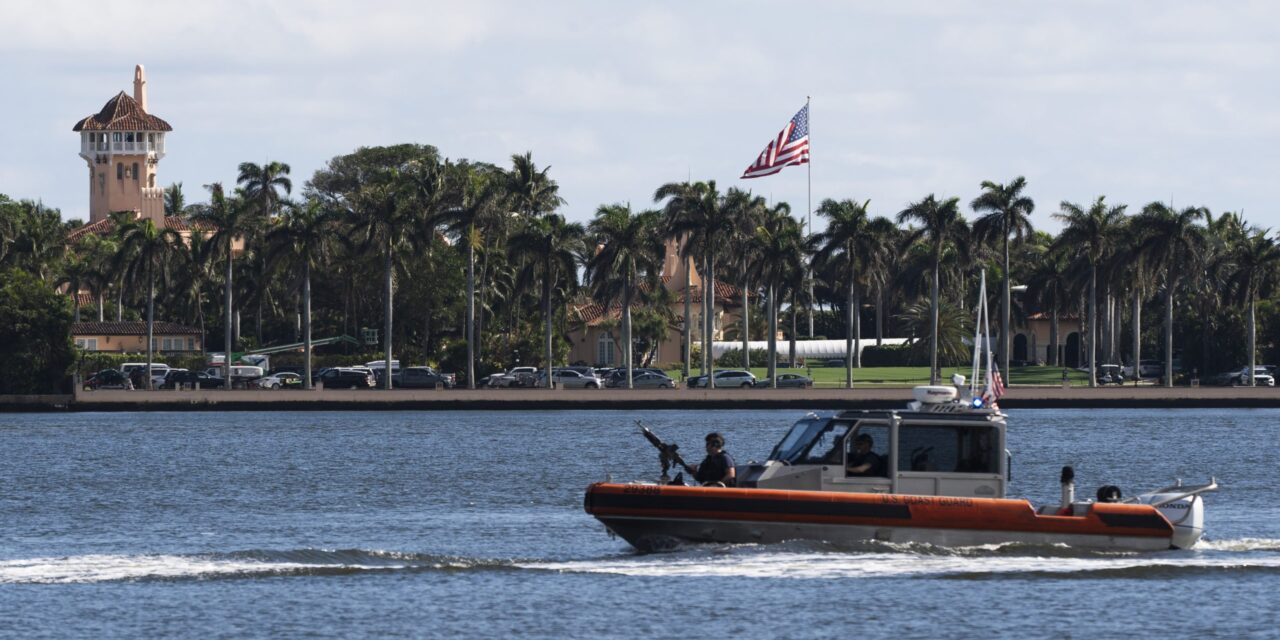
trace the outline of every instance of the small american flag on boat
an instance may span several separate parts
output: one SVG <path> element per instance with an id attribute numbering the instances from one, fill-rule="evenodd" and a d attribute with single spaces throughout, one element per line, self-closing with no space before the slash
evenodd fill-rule
<path id="1" fill-rule="evenodd" d="M 746 179 L 761 177 L 778 173 L 786 166 L 805 164 L 809 162 L 809 105 L 806 104 L 760 154 L 753 164 L 747 168 L 741 178 Z"/>

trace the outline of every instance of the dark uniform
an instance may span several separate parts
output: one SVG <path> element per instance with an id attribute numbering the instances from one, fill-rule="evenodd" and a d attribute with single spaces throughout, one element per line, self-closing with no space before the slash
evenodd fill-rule
<path id="1" fill-rule="evenodd" d="M 728 452 L 710 453 L 697 468 L 696 480 L 699 484 L 722 481 L 729 470 L 735 466 L 734 462 Z"/>
<path id="2" fill-rule="evenodd" d="M 869 450 L 865 453 L 850 453 L 845 467 L 852 469 L 869 463 L 869 468 L 863 472 L 850 472 L 850 475 L 859 476 L 884 476 L 884 465 L 881 456 Z"/>

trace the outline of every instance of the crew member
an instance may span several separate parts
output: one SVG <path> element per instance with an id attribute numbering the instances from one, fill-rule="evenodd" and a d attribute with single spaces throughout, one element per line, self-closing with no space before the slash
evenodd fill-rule
<path id="1" fill-rule="evenodd" d="M 876 476 L 883 475 L 881 471 L 882 460 L 880 456 L 872 451 L 873 439 L 868 433 L 860 433 L 854 439 L 854 450 L 849 454 L 846 464 L 847 475 L 854 476 Z"/>
<path id="2" fill-rule="evenodd" d="M 731 486 L 735 485 L 736 475 L 733 460 L 729 454 L 723 450 L 725 442 L 724 437 L 716 431 L 706 435 L 706 447 L 707 455 L 701 463 L 695 466 L 695 480 L 702 485 L 721 483 L 725 486 Z"/>

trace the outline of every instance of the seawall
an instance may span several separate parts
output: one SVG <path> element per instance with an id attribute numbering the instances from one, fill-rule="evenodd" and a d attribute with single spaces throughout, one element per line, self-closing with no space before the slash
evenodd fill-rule
<path id="1" fill-rule="evenodd" d="M 100 391 L 81 391 L 72 396 L 0 396 L 0 411 L 199 411 L 472 410 L 555 410 L 594 409 L 671 410 L 763 409 L 821 410 L 902 407 L 911 398 L 909 387 L 869 387 L 852 389 L 797 389 L 553 390 L 537 389 L 429 390 L 278 390 Z M 1280 388 L 1211 388 L 1109 387 L 1105 388 L 1014 387 L 999 401 L 1002 408 L 1280 408 Z"/>

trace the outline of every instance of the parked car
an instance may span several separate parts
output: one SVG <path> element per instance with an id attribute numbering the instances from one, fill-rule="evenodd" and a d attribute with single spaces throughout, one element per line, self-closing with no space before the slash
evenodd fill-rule
<path id="1" fill-rule="evenodd" d="M 626 375 L 626 368 L 615 369 L 606 377 L 602 377 L 606 387 L 625 387 Z M 660 369 L 654 368 L 633 368 L 633 381 L 638 376 L 644 373 L 654 373 L 665 376 L 665 372 Z"/>
<path id="2" fill-rule="evenodd" d="M 498 388 L 516 388 L 533 387 L 536 381 L 538 374 L 538 368 L 530 366 L 523 366 L 513 368 L 504 374 L 494 374 L 489 377 L 486 386 Z"/>
<path id="3" fill-rule="evenodd" d="M 584 374 L 574 369 L 562 368 L 552 370 L 552 380 L 558 388 L 574 388 L 597 389 L 603 387 L 603 382 L 592 374 Z M 543 371 L 538 377 L 535 383 L 535 387 L 543 388 L 547 387 L 546 375 Z"/>
<path id="4" fill-rule="evenodd" d="M 366 369 L 362 369 L 346 367 L 329 368 L 317 377 L 315 382 L 322 383 L 325 388 L 347 388 L 351 389 L 364 388 L 373 388 L 375 384 L 374 376 Z"/>
<path id="5" fill-rule="evenodd" d="M 202 371 L 195 372 L 184 369 L 176 369 L 169 372 L 160 386 L 163 389 L 174 389 L 180 386 L 193 388 L 198 384 L 200 389 L 221 388 L 225 387 L 225 381 L 221 378 L 212 376 Z"/>
<path id="6" fill-rule="evenodd" d="M 633 374 L 632 382 L 634 388 L 648 388 L 671 389 L 675 387 L 675 380 L 661 372 L 649 371 L 637 374 Z M 625 388 L 625 374 L 623 380 L 619 386 Z"/>
<path id="7" fill-rule="evenodd" d="M 809 388 L 813 386 L 813 379 L 803 375 L 791 373 L 777 374 L 777 388 Z M 771 388 L 772 379 L 766 378 L 757 381 L 754 386 L 761 388 Z"/>
<path id="8" fill-rule="evenodd" d="M 253 381 L 253 385 L 260 389 L 299 389 L 303 388 L 303 377 L 296 373 L 285 371 L 280 371 Z"/>
<path id="9" fill-rule="evenodd" d="M 84 383 L 84 388 L 88 390 L 107 389 L 118 389 L 131 390 L 134 388 L 128 376 L 120 371 L 115 369 L 103 369 L 90 376 Z"/>
<path id="10" fill-rule="evenodd" d="M 392 374 L 392 381 L 393 387 L 406 388 L 436 388 L 439 384 L 445 388 L 453 388 L 456 384 L 456 375 L 441 373 L 428 366 L 415 366 L 402 369 Z"/>
<path id="11" fill-rule="evenodd" d="M 1264 366 L 1254 366 L 1254 378 L 1256 386 L 1266 386 L 1271 387 L 1275 386 L 1275 382 L 1274 378 L 1267 370 Z M 1229 383 L 1233 386 L 1247 386 L 1249 383 L 1249 368 L 1246 366 L 1235 372 Z"/>
<path id="12" fill-rule="evenodd" d="M 741 370 L 724 370 L 715 372 L 715 388 L 749 388 L 755 385 L 756 379 L 754 375 L 747 371 Z M 688 388 L 707 387 L 706 374 L 689 378 L 687 384 Z"/>

